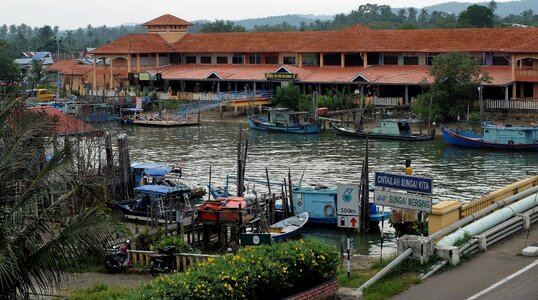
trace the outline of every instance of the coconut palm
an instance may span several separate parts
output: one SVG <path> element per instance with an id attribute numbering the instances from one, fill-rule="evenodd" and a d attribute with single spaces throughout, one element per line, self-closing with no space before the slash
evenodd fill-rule
<path id="1" fill-rule="evenodd" d="M 103 212 L 95 208 L 81 208 L 76 211 L 69 209 L 79 184 L 73 178 L 76 171 L 68 148 L 57 152 L 47 163 L 44 158 L 44 150 L 47 146 L 44 134 L 50 125 L 42 115 L 27 112 L 14 101 L 0 101 L 0 167 L 0 299 L 13 299 L 25 296 L 29 292 L 57 287 L 68 275 L 64 271 L 73 271 L 77 261 L 92 251 L 102 251 L 105 243 L 115 229 L 114 222 Z"/>

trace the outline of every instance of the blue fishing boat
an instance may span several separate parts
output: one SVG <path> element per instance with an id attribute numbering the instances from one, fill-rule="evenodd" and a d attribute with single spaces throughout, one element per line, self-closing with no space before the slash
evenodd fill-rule
<path id="1" fill-rule="evenodd" d="M 321 123 L 315 122 L 309 122 L 308 119 L 312 113 L 306 112 L 294 112 L 284 108 L 268 109 L 268 116 L 261 116 L 249 115 L 249 127 L 253 129 L 268 131 L 288 133 L 309 134 L 321 132 Z"/>
<path id="2" fill-rule="evenodd" d="M 140 220 L 148 220 L 155 217 L 161 223 L 170 223 L 176 220 L 176 212 L 180 213 L 184 221 L 184 225 L 190 224 L 194 211 L 190 201 L 192 191 L 190 187 L 183 185 L 172 186 L 162 185 L 143 185 L 135 188 L 135 199 L 120 202 L 114 207 L 123 213 L 123 217 L 127 219 Z"/>
<path id="3" fill-rule="evenodd" d="M 454 129 L 443 126 L 441 126 L 443 136 L 446 144 L 471 148 L 490 149 L 513 150 L 538 151 L 538 126 L 523 126 L 497 125 L 486 122 L 482 124 L 483 134 L 471 131 Z"/>
<path id="4" fill-rule="evenodd" d="M 323 186 L 314 186 L 310 187 L 293 188 L 293 196 L 295 207 L 295 212 L 298 214 L 304 212 L 308 212 L 309 216 L 309 222 L 313 223 L 328 224 L 337 224 L 337 191 L 336 187 L 330 188 Z M 370 223 L 377 223 L 383 220 L 388 220 L 391 214 L 389 210 L 381 212 L 378 206 L 373 203 L 369 203 Z"/>

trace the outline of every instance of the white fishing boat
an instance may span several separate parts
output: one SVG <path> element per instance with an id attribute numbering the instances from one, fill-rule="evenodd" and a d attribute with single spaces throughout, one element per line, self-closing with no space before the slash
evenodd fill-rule
<path id="1" fill-rule="evenodd" d="M 295 237 L 302 231 L 302 229 L 307 222 L 309 218 L 309 214 L 306 212 L 304 212 L 299 214 L 280 221 L 268 227 L 271 234 L 272 239 L 276 242 Z"/>

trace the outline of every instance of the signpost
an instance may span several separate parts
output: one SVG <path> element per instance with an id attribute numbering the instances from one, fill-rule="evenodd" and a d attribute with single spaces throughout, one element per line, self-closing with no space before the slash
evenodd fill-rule
<path id="1" fill-rule="evenodd" d="M 339 218 L 342 216 L 355 216 L 358 221 L 359 211 L 359 185 L 353 184 L 337 184 L 337 214 Z M 341 226 L 339 221 L 337 226 L 344 227 L 352 227 L 350 226 Z"/>
<path id="2" fill-rule="evenodd" d="M 271 234 L 267 233 L 242 233 L 240 237 L 241 245 L 244 246 L 250 245 L 254 246 L 266 244 L 266 245 L 270 245 L 272 242 Z"/>
<path id="3" fill-rule="evenodd" d="M 425 194 L 432 194 L 433 181 L 431 178 L 419 177 L 404 175 L 395 174 L 380 172 L 375 172 L 375 184 L 376 188 L 381 187 L 390 188 Z"/>
<path id="4" fill-rule="evenodd" d="M 360 209 L 359 200 L 359 192 L 360 188 L 359 185 L 353 184 L 337 184 L 337 221 L 338 227 L 351 228 L 359 228 L 359 207 Z M 350 255 L 351 241 L 349 229 L 347 229 L 347 263 L 348 279 L 350 275 Z"/>
<path id="5" fill-rule="evenodd" d="M 386 206 L 395 207 L 420 211 L 431 213 L 432 207 L 432 197 L 430 196 L 411 193 L 394 192 L 380 189 L 374 189 L 374 203 L 379 205 Z"/>

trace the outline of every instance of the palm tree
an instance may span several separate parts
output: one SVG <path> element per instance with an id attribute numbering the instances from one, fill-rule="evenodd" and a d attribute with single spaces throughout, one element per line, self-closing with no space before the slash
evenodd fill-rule
<path id="1" fill-rule="evenodd" d="M 62 271 L 73 271 L 77 261 L 88 254 L 102 251 L 105 244 L 117 227 L 107 214 L 96 208 L 84 208 L 68 213 L 79 183 L 74 180 L 76 170 L 68 147 L 54 154 L 49 161 L 45 163 L 44 154 L 47 146 L 44 134 L 52 125 L 41 114 L 29 113 L 18 103 L 0 99 L 0 177 L 0 299 L 13 299 L 25 296 L 29 292 L 57 287 L 61 281 L 70 275 Z"/>

